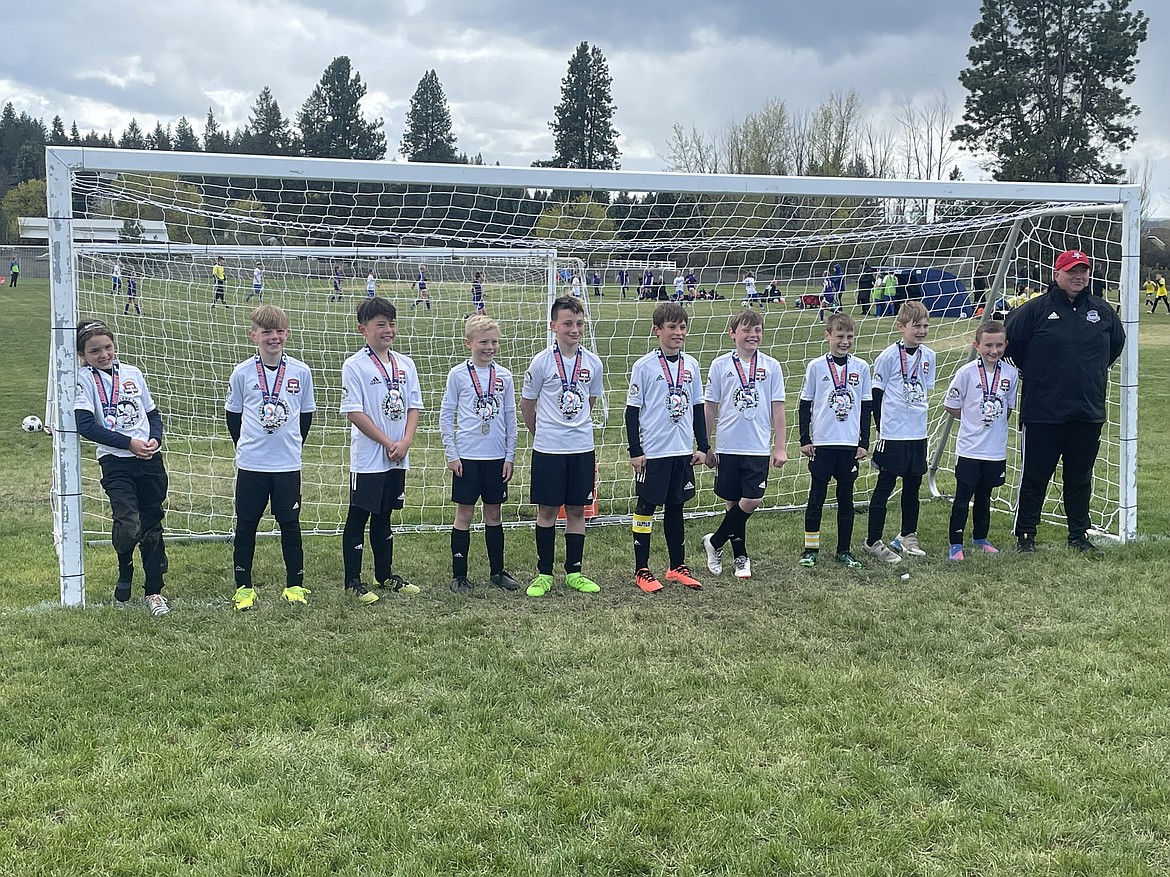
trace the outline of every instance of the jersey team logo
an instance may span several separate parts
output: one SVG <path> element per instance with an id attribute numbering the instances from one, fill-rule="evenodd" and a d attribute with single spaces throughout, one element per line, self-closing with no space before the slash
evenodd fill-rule
<path id="1" fill-rule="evenodd" d="M 286 389 L 288 393 L 294 395 L 299 394 L 301 387 L 299 379 L 291 378 L 286 382 Z"/>
<path id="2" fill-rule="evenodd" d="M 139 407 L 133 400 L 120 400 L 117 406 L 117 422 L 120 429 L 127 430 L 131 429 L 139 423 L 140 419 Z"/>

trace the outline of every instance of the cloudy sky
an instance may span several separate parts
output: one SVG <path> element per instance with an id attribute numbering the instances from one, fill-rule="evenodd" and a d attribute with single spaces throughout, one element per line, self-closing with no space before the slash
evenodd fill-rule
<path id="1" fill-rule="evenodd" d="M 47 122 L 59 114 L 68 126 L 120 133 L 133 116 L 145 131 L 186 114 L 200 134 L 208 106 L 226 128 L 242 127 L 261 88 L 269 85 L 286 116 L 293 117 L 333 57 L 347 55 L 369 89 L 364 106 L 368 118 L 382 116 L 391 154 L 399 147 L 410 98 L 425 71 L 435 69 L 449 99 L 459 149 L 494 163 L 523 166 L 552 154 L 551 120 L 569 57 L 582 40 L 599 46 L 609 61 L 623 169 L 662 170 L 674 122 L 713 133 L 776 98 L 795 110 L 812 109 L 833 91 L 857 89 L 869 113 L 889 119 L 908 98 L 925 104 L 945 95 L 958 120 L 966 93 L 958 82 L 979 10 L 979 0 L 830 0 L 812 3 L 789 0 L 600 0 L 575 4 L 512 0 L 155 0 L 61 0 L 52 4 L 11 3 L 4 16 L 5 44 L 0 56 L 0 99 Z M 1170 217 L 1170 115 L 1164 111 L 1164 86 L 1170 79 L 1170 13 L 1160 12 L 1162 2 L 1135 0 L 1152 18 L 1130 95 L 1143 110 L 1137 121 L 1139 137 L 1125 161 L 1149 161 L 1152 172 L 1154 214 Z M 984 178 L 978 166 L 957 154 L 967 180 Z"/>

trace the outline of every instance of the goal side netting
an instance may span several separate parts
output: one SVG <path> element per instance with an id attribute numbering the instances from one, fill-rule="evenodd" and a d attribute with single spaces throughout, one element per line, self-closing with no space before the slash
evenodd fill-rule
<path id="1" fill-rule="evenodd" d="M 940 496 L 953 491 L 953 435 L 939 399 L 952 373 L 971 356 L 975 327 L 1046 286 L 1055 253 L 1077 247 L 1093 258 L 1095 282 L 1132 330 L 1136 324 L 1136 204 L 1134 187 L 717 176 L 497 168 L 51 148 L 49 181 L 54 343 L 51 355 L 49 423 L 54 429 L 56 527 L 63 558 L 63 598 L 72 603 L 83 586 L 83 543 L 108 534 L 109 517 L 91 447 L 79 444 L 71 417 L 76 370 L 72 331 L 82 316 L 101 316 L 117 333 L 119 357 L 143 369 L 166 423 L 165 457 L 171 481 L 165 528 L 172 537 L 230 537 L 233 524 L 233 450 L 222 408 L 230 370 L 255 351 L 247 336 L 250 309 L 260 300 L 285 308 L 293 324 L 287 350 L 313 368 L 318 412 L 304 450 L 302 526 L 309 533 L 339 534 L 348 500 L 348 422 L 339 414 L 341 365 L 361 344 L 354 313 L 370 286 L 399 309 L 396 350 L 412 357 L 420 373 L 425 409 L 412 451 L 406 508 L 395 516 L 396 529 L 450 527 L 449 474 L 438 430 L 438 410 L 448 370 L 464 361 L 463 320 L 473 311 L 472 282 L 482 283 L 487 312 L 501 324 L 500 362 L 514 372 L 518 389 L 530 358 L 549 343 L 548 308 L 555 295 L 577 294 L 587 307 L 587 343 L 604 361 L 605 400 L 595 416 L 598 463 L 594 524 L 629 520 L 635 501 L 622 415 L 632 362 L 655 347 L 650 316 L 657 302 L 678 297 L 689 310 L 687 349 L 706 367 L 729 347 L 728 320 L 745 302 L 765 315 L 765 349 L 782 363 L 788 401 L 789 464 L 770 477 L 764 509 L 801 509 L 807 496 L 808 474 L 797 454 L 796 404 L 805 363 L 824 352 L 822 294 L 828 289 L 857 321 L 856 353 L 869 362 L 897 337 L 892 314 L 903 299 L 921 299 L 931 312 L 930 345 L 938 352 L 938 384 L 931 403 L 932 490 Z M 1110 376 L 1109 413 L 1094 484 L 1093 513 L 1100 531 L 1124 539 L 1135 533 L 1136 344 Z M 521 424 L 516 474 L 504 513 L 508 526 L 530 526 L 536 511 L 528 502 L 528 437 Z M 1012 432 L 1008 484 L 996 493 L 995 508 L 1010 512 L 1018 479 L 1019 437 Z M 704 470 L 690 516 L 718 513 L 712 471 Z M 223 259 L 226 301 L 216 305 L 211 267 Z M 864 287 L 887 276 L 894 277 L 891 303 Z M 1058 487 L 1044 506 L 1050 519 L 1062 516 Z M 865 469 L 855 495 L 864 501 L 876 475 Z"/>

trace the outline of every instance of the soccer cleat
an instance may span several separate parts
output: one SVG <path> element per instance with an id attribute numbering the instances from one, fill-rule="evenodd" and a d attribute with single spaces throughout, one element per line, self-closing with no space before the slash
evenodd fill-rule
<path id="1" fill-rule="evenodd" d="M 951 544 L 948 550 L 948 561 L 962 561 L 965 559 L 964 555 L 963 546 L 960 544 Z"/>
<path id="2" fill-rule="evenodd" d="M 1068 547 L 1081 553 L 1086 557 L 1092 559 L 1099 559 L 1104 556 L 1104 552 L 1088 539 L 1087 535 L 1082 535 L 1075 537 L 1068 538 Z"/>
<path id="3" fill-rule="evenodd" d="M 394 592 L 409 595 L 419 594 L 421 590 L 419 587 L 407 581 L 400 576 L 391 574 L 387 579 L 380 583 L 380 587 L 384 587 Z"/>
<path id="4" fill-rule="evenodd" d="M 750 559 L 746 556 L 741 555 L 734 558 L 733 562 L 734 566 L 734 574 L 736 578 L 744 579 L 748 579 L 752 578 Z"/>
<path id="5" fill-rule="evenodd" d="M 837 562 L 850 569 L 858 569 L 862 567 L 862 563 L 855 558 L 850 552 L 846 551 L 837 553 L 835 558 Z"/>
<path id="6" fill-rule="evenodd" d="M 501 588 L 508 591 L 515 591 L 519 589 L 520 583 L 516 580 L 505 570 L 490 576 L 490 582 L 493 586 Z"/>
<path id="7" fill-rule="evenodd" d="M 927 552 L 920 547 L 916 533 L 909 534 L 901 534 L 892 540 L 889 547 L 895 550 L 911 556 L 922 557 L 927 556 Z"/>
<path id="8" fill-rule="evenodd" d="M 648 568 L 642 568 L 636 571 L 635 578 L 635 585 L 644 592 L 649 593 L 653 593 L 662 590 L 664 586 L 654 575 Z"/>
<path id="9" fill-rule="evenodd" d="M 877 559 L 888 564 L 897 564 L 902 561 L 902 557 L 880 540 L 871 545 L 863 545 L 865 552 Z"/>
<path id="10" fill-rule="evenodd" d="M 534 597 L 543 597 L 552 588 L 553 582 L 553 576 L 548 574 L 538 574 L 532 580 L 526 590 L 527 596 Z"/>
<path id="11" fill-rule="evenodd" d="M 371 605 L 379 600 L 378 595 L 368 589 L 365 584 L 360 581 L 354 581 L 345 585 L 345 589 L 347 593 L 352 593 L 361 604 L 366 605 Z"/>
<path id="12" fill-rule="evenodd" d="M 712 538 L 713 534 L 705 534 L 702 539 L 702 545 L 706 554 L 708 570 L 714 575 L 718 576 L 722 574 L 723 570 L 723 549 L 714 547 L 712 543 Z"/>
<path id="13" fill-rule="evenodd" d="M 282 598 L 290 603 L 307 604 L 307 595 L 311 594 L 311 590 L 302 586 L 287 586 L 282 592 Z"/>
<path id="14" fill-rule="evenodd" d="M 450 588 L 453 593 L 460 594 L 467 594 L 471 588 L 471 584 L 466 576 L 456 576 L 451 579 Z"/>
<path id="15" fill-rule="evenodd" d="M 131 592 L 132 584 L 128 581 L 119 581 L 115 584 L 114 595 L 114 599 L 119 603 L 123 603 L 128 602 L 131 598 Z"/>
<path id="16" fill-rule="evenodd" d="M 242 586 L 237 588 L 233 595 L 233 608 L 237 611 L 245 611 L 253 608 L 255 601 L 255 592 L 252 587 Z"/>
<path id="17" fill-rule="evenodd" d="M 1017 541 L 1017 551 L 1021 553 L 1035 553 L 1036 549 L 1034 537 L 1026 534 L 1019 537 Z"/>
<path id="18" fill-rule="evenodd" d="M 977 547 L 987 554 L 996 554 L 1000 553 L 998 548 L 996 548 L 988 539 L 973 539 L 973 545 Z"/>
<path id="19" fill-rule="evenodd" d="M 596 583 L 579 572 L 566 574 L 565 581 L 566 586 L 582 593 L 598 593 L 601 589 Z"/>
<path id="20" fill-rule="evenodd" d="M 800 565 L 807 568 L 811 568 L 816 565 L 818 558 L 818 551 L 814 549 L 807 549 L 802 552 L 799 561 Z"/>
<path id="21" fill-rule="evenodd" d="M 170 608 L 166 600 L 161 593 L 146 596 L 146 606 L 150 613 L 154 617 L 160 617 L 169 613 Z"/>
<path id="22" fill-rule="evenodd" d="M 701 590 L 702 586 L 701 582 L 694 578 L 689 568 L 685 565 L 681 565 L 670 569 L 666 572 L 666 577 L 667 581 L 677 583 L 696 590 Z"/>

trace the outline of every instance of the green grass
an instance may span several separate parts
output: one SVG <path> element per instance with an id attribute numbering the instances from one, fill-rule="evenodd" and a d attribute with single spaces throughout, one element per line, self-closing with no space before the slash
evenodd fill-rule
<path id="1" fill-rule="evenodd" d="M 470 599 L 449 594 L 447 541 L 441 532 L 400 536 L 397 567 L 426 588 L 422 595 L 355 607 L 340 594 L 340 549 L 335 537 L 307 540 L 311 605 L 293 608 L 278 601 L 279 553 L 270 540 L 260 547 L 260 608 L 252 615 L 231 613 L 229 545 L 181 542 L 171 548 L 172 615 L 152 620 L 139 602 L 121 611 L 104 604 L 115 567 L 108 547 L 87 550 L 91 607 L 81 612 L 58 609 L 47 501 L 48 441 L 18 432 L 19 418 L 43 404 L 46 322 L 45 294 L 32 285 L 26 295 L 6 297 L 3 400 L 9 423 L 0 436 L 0 679 L 0 874 L 804 875 L 1162 875 L 1170 872 L 1170 737 L 1170 643 L 1165 636 L 1169 511 L 1159 437 L 1165 434 L 1170 318 L 1142 318 L 1140 539 L 1093 565 L 1064 551 L 1059 527 L 1043 526 L 1037 556 L 978 557 L 958 566 L 940 558 L 947 505 L 927 502 L 920 531 L 933 556 L 900 569 L 798 568 L 799 515 L 754 517 L 748 534 L 755 578 L 710 580 L 700 593 L 674 588 L 650 598 L 631 587 L 629 532 L 615 527 L 590 531 L 585 560 L 604 590 L 593 598 L 558 588 L 542 601 L 477 588 Z M 509 564 L 516 572 L 532 570 L 531 536 L 508 532 Z M 472 538 L 472 579 L 485 578 L 483 542 Z M 995 516 L 992 537 L 1007 543 L 1007 518 Z M 689 522 L 688 545 L 694 547 L 705 526 Z M 656 532 L 652 558 L 661 564 L 665 550 Z"/>

